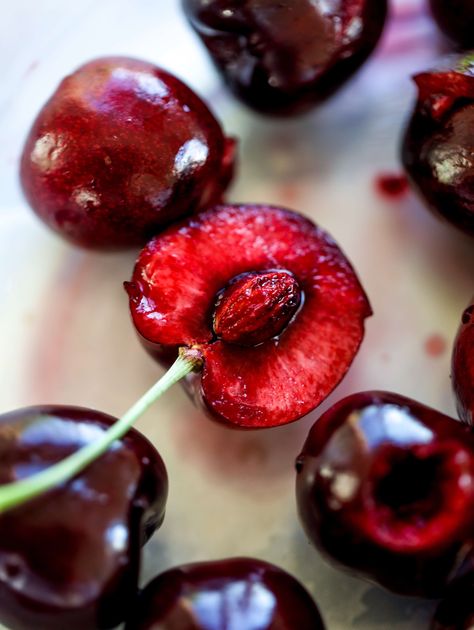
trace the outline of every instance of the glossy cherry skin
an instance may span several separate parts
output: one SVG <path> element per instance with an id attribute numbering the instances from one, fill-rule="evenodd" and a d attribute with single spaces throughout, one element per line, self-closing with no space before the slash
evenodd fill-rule
<path id="1" fill-rule="evenodd" d="M 397 593 L 425 597 L 439 597 L 459 575 L 474 546 L 474 436 L 468 427 L 412 400 L 386 392 L 367 392 L 349 396 L 327 411 L 312 428 L 297 463 L 297 500 L 300 519 L 309 538 L 330 560 Z"/>
<path id="2" fill-rule="evenodd" d="M 415 78 L 419 93 L 415 109 L 406 131 L 402 148 L 402 160 L 411 183 L 426 205 L 436 214 L 471 236 L 474 234 L 474 66 L 470 56 L 455 61 L 450 69 L 419 74 Z"/>
<path id="3" fill-rule="evenodd" d="M 232 177 L 234 158 L 234 141 L 225 138 L 219 124 L 202 100 L 177 78 L 147 62 L 123 57 L 109 57 L 89 62 L 64 79 L 38 115 L 28 135 L 21 159 L 21 183 L 27 199 L 34 211 L 49 227 L 76 244 L 99 249 L 115 249 L 142 244 L 164 226 L 185 215 L 198 211 L 221 198 Z"/>
<path id="4" fill-rule="evenodd" d="M 469 306 L 463 313 L 460 327 L 455 341 L 452 359 L 452 381 L 457 403 L 458 412 L 461 419 L 469 424 L 474 425 L 474 298 Z"/>
<path id="5" fill-rule="evenodd" d="M 474 626 L 474 576 L 471 576 L 449 589 L 447 597 L 439 604 L 430 630 L 471 630 Z"/>
<path id="6" fill-rule="evenodd" d="M 365 319 L 371 315 L 370 305 L 356 274 L 344 254 L 328 234 L 296 212 L 264 205 L 220 205 L 171 227 L 150 241 L 139 255 L 130 283 L 126 283 L 133 323 L 146 349 L 161 362 L 168 363 L 176 357 L 181 347 L 200 353 L 203 368 L 186 379 L 187 389 L 212 417 L 228 426 L 249 429 L 269 428 L 297 420 L 320 404 L 347 372 L 363 340 Z"/>
<path id="7" fill-rule="evenodd" d="M 474 46 L 474 5 L 471 0 L 430 0 L 430 7 L 433 15 L 440 29 L 450 38 L 464 48 L 470 48 Z"/>
<path id="8" fill-rule="evenodd" d="M 325 630 L 317 607 L 308 593 L 296 579 L 278 567 L 259 560 L 247 558 L 235 558 L 226 560 L 191 564 L 171 569 L 157 577 L 143 590 L 125 630 Z"/>
<path id="9" fill-rule="evenodd" d="M 309 0 L 182 0 L 185 11 L 191 24 L 207 48 L 216 66 L 233 92 L 252 108 L 267 114 L 288 115 L 307 111 L 336 91 L 364 62 L 374 49 L 382 33 L 387 11 L 387 0 L 330 0 L 323 3 Z"/>
<path id="10" fill-rule="evenodd" d="M 133 431 L 71 481 L 0 516 L 0 622 L 14 630 L 97 630 L 113 628 L 123 620 L 137 592 L 141 547 L 163 520 L 167 493 L 167 475 L 163 462 L 155 449 L 140 433 Z M 60 460 L 98 437 L 115 419 L 99 412 L 73 407 L 43 406 L 19 410 L 2 416 L 0 420 L 0 484 L 31 475 Z"/>

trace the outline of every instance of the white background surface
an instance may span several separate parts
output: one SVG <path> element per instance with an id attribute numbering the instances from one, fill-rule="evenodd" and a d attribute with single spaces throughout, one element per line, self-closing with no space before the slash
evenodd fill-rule
<path id="1" fill-rule="evenodd" d="M 372 180 L 381 171 L 399 170 L 397 157 L 400 132 L 415 93 L 407 76 L 430 65 L 441 49 L 438 38 L 419 0 L 393 2 L 393 14 L 381 47 L 361 73 L 338 96 L 310 116 L 294 121 L 268 121 L 249 112 L 225 94 L 204 53 L 181 15 L 178 0 L 79 0 L 67 3 L 56 0 L 1 0 L 0 45 L 0 330 L 1 365 L 0 411 L 37 403 L 66 403 L 92 407 L 120 415 L 162 372 L 140 348 L 129 320 L 127 300 L 121 282 L 129 278 L 136 252 L 108 255 L 83 252 L 64 243 L 38 223 L 22 199 L 17 181 L 18 159 L 25 135 L 35 115 L 62 77 L 87 60 L 100 55 L 123 54 L 151 60 L 182 77 L 211 102 L 229 132 L 240 136 L 241 173 L 230 195 L 236 201 L 273 202 L 299 209 L 330 231 L 354 263 L 371 300 L 375 315 L 368 323 L 366 341 L 347 378 L 321 409 L 295 425 L 259 433 L 239 433 L 214 424 L 197 411 L 177 386 L 138 424 L 161 452 L 170 474 L 170 495 L 166 522 L 145 551 L 144 580 L 176 563 L 249 554 L 275 562 L 300 577 L 318 601 L 329 630 L 382 630 L 388 627 L 410 630 L 426 628 L 432 605 L 393 596 L 327 567 L 305 540 L 295 514 L 293 462 L 313 421 L 328 404 L 353 391 L 380 388 L 399 392 L 454 414 L 449 378 L 449 354 L 461 313 L 473 291 L 474 261 L 472 241 L 431 217 L 411 195 L 392 201 L 377 196 Z M 446 349 L 437 358 L 426 353 L 426 342 L 434 333 L 446 339 Z"/>

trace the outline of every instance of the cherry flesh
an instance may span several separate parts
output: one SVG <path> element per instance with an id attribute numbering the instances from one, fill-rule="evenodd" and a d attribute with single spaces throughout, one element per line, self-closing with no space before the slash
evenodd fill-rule
<path id="1" fill-rule="evenodd" d="M 183 0 L 184 9 L 191 24 L 202 40 L 229 87 L 250 107 L 268 114 L 288 115 L 306 111 L 332 94 L 363 64 L 375 47 L 382 32 L 387 12 L 387 0 L 330 0 L 326 2 L 310 0 L 244 0 Z"/>
<path id="2" fill-rule="evenodd" d="M 133 322 L 146 348 L 165 365 L 175 358 L 180 346 L 193 348 L 203 356 L 203 371 L 188 378 L 187 385 L 197 400 L 217 419 L 226 424 L 244 428 L 260 428 L 285 424 L 305 415 L 320 403 L 344 376 L 356 354 L 364 334 L 364 321 L 371 313 L 366 296 L 348 260 L 328 235 L 305 218 L 291 211 L 265 206 L 216 206 L 193 219 L 172 227 L 152 240 L 141 252 L 130 283 L 126 283 Z"/>
<path id="3" fill-rule="evenodd" d="M 137 591 L 141 547 L 163 521 L 167 492 L 167 475 L 163 462 L 154 447 L 137 431 L 133 431 L 71 481 L 0 516 L 0 622 L 14 630 L 89 630 L 113 628 L 124 619 Z M 48 467 L 100 436 L 116 419 L 104 414 L 83 408 L 49 406 L 23 409 L 3 415 L 0 420 L 0 484 L 27 477 Z"/>
<path id="4" fill-rule="evenodd" d="M 432 13 L 438 25 L 443 32 L 456 43 L 465 48 L 472 48 L 474 45 L 474 6 L 471 0 L 430 0 L 430 5 Z"/>
<path id="5" fill-rule="evenodd" d="M 402 150 L 402 157 L 405 168 L 413 186 L 427 206 L 434 212 L 469 235 L 474 235 L 474 142 L 474 64 L 471 57 L 468 56 L 456 62 L 453 69 L 423 73 L 414 77 L 419 91 L 417 104 L 405 134 Z"/>
<path id="6" fill-rule="evenodd" d="M 472 304 L 463 312 L 461 323 L 454 346 L 452 361 L 452 373 L 453 385 L 457 403 L 458 412 L 461 419 L 469 424 L 474 426 L 474 298 Z"/>
<path id="7" fill-rule="evenodd" d="M 330 560 L 397 593 L 427 597 L 439 597 L 460 572 L 463 562 L 472 552 L 474 545 L 474 436 L 468 427 L 412 400 L 387 392 L 367 392 L 349 396 L 327 411 L 312 428 L 298 460 L 296 490 L 300 519 L 310 539 Z"/>
<path id="8" fill-rule="evenodd" d="M 82 246 L 104 249 L 122 248 L 144 243 L 164 226 L 183 216 L 199 210 L 220 200 L 232 177 L 234 158 L 234 141 L 225 138 L 219 124 L 202 100 L 177 78 L 147 62 L 123 57 L 109 57 L 89 62 L 64 79 L 37 117 L 26 141 L 21 161 L 21 183 L 28 201 L 35 212 L 47 225 L 67 239 Z"/>
<path id="9" fill-rule="evenodd" d="M 325 630 L 317 607 L 308 593 L 296 579 L 278 567 L 262 561 L 248 558 L 235 558 L 226 560 L 192 564 L 171 569 L 154 579 L 142 592 L 135 610 L 126 626 L 127 630 Z"/>

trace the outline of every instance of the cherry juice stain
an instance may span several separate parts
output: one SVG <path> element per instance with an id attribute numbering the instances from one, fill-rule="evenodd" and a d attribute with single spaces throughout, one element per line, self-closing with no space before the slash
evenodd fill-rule
<path id="1" fill-rule="evenodd" d="M 424 347 L 426 353 L 429 357 L 433 358 L 437 358 L 441 356 L 445 353 L 447 346 L 446 339 L 442 335 L 438 334 L 432 334 L 425 340 Z"/>
<path id="2" fill-rule="evenodd" d="M 382 196 L 384 199 L 395 200 L 402 198 L 409 191 L 409 182 L 405 175 L 397 173 L 380 173 L 375 177 L 374 182 L 375 188 L 380 196 Z"/>

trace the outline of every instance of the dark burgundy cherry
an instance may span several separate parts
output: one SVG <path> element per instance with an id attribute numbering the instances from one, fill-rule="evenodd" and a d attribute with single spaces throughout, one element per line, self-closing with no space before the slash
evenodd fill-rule
<path id="1" fill-rule="evenodd" d="M 450 588 L 446 597 L 439 605 L 432 623 L 431 630 L 471 630 L 474 626 L 474 574 L 472 574 Z"/>
<path id="2" fill-rule="evenodd" d="M 56 91 L 40 112 L 27 138 L 21 161 L 21 184 L 31 207 L 50 227 L 69 240 L 82 246 L 109 249 L 142 244 L 164 226 L 179 218 L 220 200 L 232 176 L 234 157 L 234 141 L 225 138 L 219 124 L 202 100 L 177 78 L 147 62 L 121 57 L 96 59 L 84 65 L 63 80 Z"/>
<path id="3" fill-rule="evenodd" d="M 458 412 L 461 419 L 469 424 L 474 425 L 474 298 L 472 304 L 463 312 L 461 324 L 454 346 L 452 361 L 452 373 L 453 385 L 456 397 Z"/>
<path id="4" fill-rule="evenodd" d="M 371 312 L 366 296 L 348 260 L 330 237 L 308 220 L 291 211 L 265 206 L 228 206 L 216 207 L 194 218 L 172 227 L 152 240 L 140 254 L 130 283 L 126 283 L 134 324 L 145 346 L 157 358 L 166 363 L 176 357 L 179 346 L 194 348 L 203 358 L 202 372 L 189 377 L 187 384 L 200 402 L 221 422 L 241 427 L 258 428 L 280 425 L 298 419 L 318 405 L 344 376 L 356 354 L 364 334 L 364 320 Z"/>
<path id="5" fill-rule="evenodd" d="M 432 13 L 438 25 L 445 34 L 458 44 L 465 48 L 469 48 L 474 47 L 474 5 L 472 0 L 430 0 L 430 5 Z"/>
<path id="6" fill-rule="evenodd" d="M 171 569 L 157 577 L 143 590 L 125 630 L 325 630 L 317 607 L 308 593 L 296 579 L 278 567 L 262 561 L 248 558 L 237 558 L 226 560 L 192 564 Z"/>
<path id="7" fill-rule="evenodd" d="M 140 548 L 163 520 L 167 493 L 167 474 L 159 454 L 141 434 L 133 430 L 112 448 L 71 481 L 0 516 L 0 622 L 14 630 L 92 630 L 113 628 L 123 620 L 136 594 L 140 561 Z M 0 484 L 27 477 L 47 467 L 96 439 L 116 420 L 111 417 L 92 410 L 70 407 L 44 406 L 19 410 L 2 416 L 0 420 Z"/>
<path id="8" fill-rule="evenodd" d="M 248 105 L 261 112 L 287 115 L 306 111 L 332 94 L 361 66 L 374 49 L 382 33 L 387 11 L 387 0 L 278 0 L 182 0 L 185 11 L 193 27 L 204 43 L 217 67 L 232 90 Z"/>
<path id="9" fill-rule="evenodd" d="M 297 499 L 300 518 L 309 538 L 327 557 L 339 565 L 368 578 L 397 593 L 427 597 L 440 597 L 449 584 L 463 572 L 463 565 L 474 549 L 474 435 L 467 426 L 412 400 L 387 392 L 367 392 L 349 396 L 327 411 L 312 428 L 297 463 Z"/>
<path id="10" fill-rule="evenodd" d="M 415 77 L 419 92 L 415 110 L 405 134 L 402 150 L 403 163 L 413 186 L 430 209 L 466 233 L 474 236 L 474 64 L 472 55 L 455 62 L 453 69 L 422 73 Z"/>

